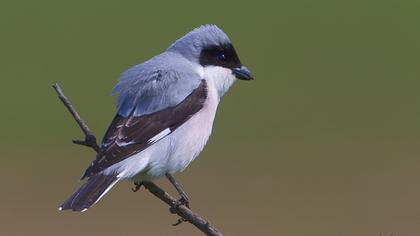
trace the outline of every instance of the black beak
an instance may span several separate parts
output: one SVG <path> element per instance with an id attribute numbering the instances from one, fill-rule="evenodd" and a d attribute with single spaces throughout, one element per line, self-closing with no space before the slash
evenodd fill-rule
<path id="1" fill-rule="evenodd" d="M 235 68 L 232 69 L 232 73 L 236 76 L 237 79 L 246 80 L 252 80 L 254 79 L 252 75 L 250 70 L 244 66 L 242 65 L 241 67 Z"/>

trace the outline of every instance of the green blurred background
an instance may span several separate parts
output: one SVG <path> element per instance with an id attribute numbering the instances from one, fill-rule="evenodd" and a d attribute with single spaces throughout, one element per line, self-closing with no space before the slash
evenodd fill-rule
<path id="1" fill-rule="evenodd" d="M 1 106 L 0 235 L 201 235 L 196 229 L 186 223 L 175 228 L 170 225 L 177 219 L 168 213 L 167 206 L 144 191 L 132 193 L 128 182 L 120 184 L 95 207 L 83 214 L 57 211 L 57 206 L 81 184 L 78 179 L 94 155 L 93 151 L 69 143 L 72 138 L 82 137 L 80 131 L 51 88 L 52 83 L 59 82 L 82 116 L 98 136 L 102 136 L 114 113 L 115 98 L 110 96 L 110 91 L 122 71 L 161 52 L 176 39 L 201 24 L 214 23 L 226 31 L 234 43 L 243 61 L 254 73 L 256 80 L 248 83 L 239 81 L 223 99 L 209 144 L 199 158 L 184 172 L 176 175 L 192 198 L 192 208 L 207 218 L 226 235 L 367 235 L 418 235 L 420 231 L 420 66 L 420 1 L 244 1 L 238 2 L 218 1 L 154 2 L 126 1 L 21 1 L 1 0 L 0 5 L 0 50 Z M 175 193 L 163 179 L 158 184 Z"/>

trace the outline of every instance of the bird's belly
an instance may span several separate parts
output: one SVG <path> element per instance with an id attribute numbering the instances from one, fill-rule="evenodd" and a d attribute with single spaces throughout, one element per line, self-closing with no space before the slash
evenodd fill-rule
<path id="1" fill-rule="evenodd" d="M 195 159 L 203 149 L 210 136 L 212 129 L 214 114 L 209 114 L 206 110 L 198 113 L 183 125 L 181 126 L 170 135 L 160 142 L 159 145 L 155 146 L 155 151 L 151 155 L 147 166 L 141 175 L 142 177 L 156 178 L 168 173 L 173 173 L 184 170 L 189 165 L 191 161 Z M 162 153 L 163 149 L 167 153 Z"/>
<path id="2" fill-rule="evenodd" d="M 131 178 L 135 180 L 152 180 L 168 173 L 173 173 L 181 171 L 187 167 L 192 160 L 194 160 L 203 149 L 211 133 L 218 102 L 217 97 L 209 91 L 209 96 L 203 108 L 172 133 L 146 149 L 108 168 L 106 172 L 119 173 L 119 177 L 126 178 Z"/>

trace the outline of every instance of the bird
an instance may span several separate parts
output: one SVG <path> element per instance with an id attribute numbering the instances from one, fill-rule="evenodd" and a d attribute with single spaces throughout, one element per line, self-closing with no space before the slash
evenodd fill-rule
<path id="1" fill-rule="evenodd" d="M 151 181 L 166 176 L 181 196 L 179 202 L 189 207 L 190 199 L 179 183 L 175 179 L 173 175 L 178 172 L 182 171 L 200 154 L 210 137 L 218 105 L 222 97 L 237 79 L 242 80 L 254 80 L 253 76 L 249 69 L 242 64 L 234 47 L 226 33 L 213 23 L 197 27 L 178 39 L 163 52 L 140 64 L 134 66 L 122 73 L 111 94 L 117 97 L 116 114 L 105 134 L 96 157 L 88 167 L 81 178 L 88 180 L 60 206 L 58 210 L 70 210 L 78 212 L 84 212 L 99 201 L 113 186 L 122 180 L 132 180 L 138 189 L 142 182 Z"/>

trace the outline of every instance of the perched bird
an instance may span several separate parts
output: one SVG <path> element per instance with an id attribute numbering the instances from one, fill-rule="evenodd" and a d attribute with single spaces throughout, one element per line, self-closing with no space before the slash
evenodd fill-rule
<path id="1" fill-rule="evenodd" d="M 210 136 L 217 108 L 221 97 L 237 79 L 246 80 L 253 80 L 251 72 L 241 63 L 235 50 L 227 35 L 215 25 L 205 25 L 195 29 L 174 42 L 167 50 L 141 64 L 134 66 L 123 73 L 113 91 L 113 95 L 118 95 L 117 112 L 104 137 L 96 158 L 84 173 L 82 179 L 88 178 L 84 184 L 60 206 L 59 210 L 85 211 L 101 199 L 115 184 L 124 179 L 131 179 L 138 185 L 144 181 L 150 181 L 165 175 L 181 195 L 181 203 L 189 207 L 189 200 L 186 194 L 175 180 L 172 174 L 185 169 L 201 152 Z"/>

